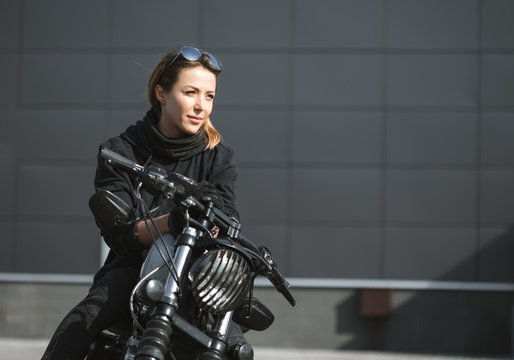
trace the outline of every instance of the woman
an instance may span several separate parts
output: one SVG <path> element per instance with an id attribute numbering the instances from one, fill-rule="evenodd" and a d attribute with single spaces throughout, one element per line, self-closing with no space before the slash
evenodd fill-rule
<path id="1" fill-rule="evenodd" d="M 121 135 L 110 139 L 101 146 L 141 164 L 150 164 L 171 171 L 180 173 L 199 182 L 199 193 L 207 195 L 230 216 L 238 217 L 234 192 L 237 175 L 232 149 L 220 142 L 221 137 L 211 123 L 210 118 L 216 91 L 217 77 L 221 70 L 220 62 L 210 53 L 187 46 L 164 56 L 154 70 L 149 80 L 148 95 L 151 107 L 143 120 L 130 127 Z M 103 237 L 111 249 L 104 265 L 95 276 L 93 284 L 86 298 L 75 307 L 62 321 L 46 349 L 43 359 L 83 359 L 86 355 L 90 344 L 99 332 L 122 321 L 131 322 L 128 304 L 130 292 L 138 280 L 139 272 L 147 251 L 153 240 L 144 220 L 116 230 L 102 231 Z M 99 161 L 95 179 L 95 190 L 109 190 L 123 199 L 127 204 L 132 205 L 137 201 L 132 196 L 135 182 L 125 174 Z M 162 234 L 178 231 L 179 217 L 174 215 L 174 207 L 171 201 L 143 189 L 140 194 L 150 209 L 158 207 L 155 221 Z M 237 343 L 245 340 L 237 324 L 232 324 L 228 343 Z M 102 222 L 96 219 L 100 227 Z"/>

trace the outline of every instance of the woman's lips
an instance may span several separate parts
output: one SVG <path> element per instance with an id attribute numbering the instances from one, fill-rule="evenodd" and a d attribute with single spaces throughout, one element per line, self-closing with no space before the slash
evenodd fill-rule
<path id="1" fill-rule="evenodd" d="M 197 124 L 201 124 L 203 120 L 204 119 L 200 117 L 192 116 L 188 115 L 187 117 L 194 123 Z"/>

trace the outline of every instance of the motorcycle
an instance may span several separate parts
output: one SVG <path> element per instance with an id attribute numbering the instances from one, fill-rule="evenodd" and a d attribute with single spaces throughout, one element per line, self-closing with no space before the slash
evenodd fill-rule
<path id="1" fill-rule="evenodd" d="M 228 359 L 253 360 L 253 350 L 250 344 L 244 343 L 230 348 L 227 344 L 229 328 L 233 321 L 244 330 L 266 330 L 274 321 L 274 315 L 263 303 L 253 296 L 254 279 L 259 276 L 266 277 L 292 306 L 296 304 L 285 278 L 279 271 L 271 252 L 265 247 L 256 245 L 242 234 L 240 223 L 217 208 L 209 197 L 198 199 L 192 195 L 198 185 L 195 181 L 177 173 L 168 173 L 157 167 L 140 165 L 108 149 L 101 149 L 98 158 L 138 180 L 134 193 L 141 218 L 154 227 L 158 234 L 155 238 L 141 269 L 141 276 L 130 297 L 130 309 L 132 316 L 132 328 L 114 327 L 101 333 L 91 346 L 87 359 L 160 360 L 176 359 L 223 360 Z M 181 210 L 185 226 L 176 239 L 170 234 L 160 235 L 152 217 L 153 211 L 149 209 L 141 198 L 140 191 L 143 186 L 160 192 L 173 201 Z M 100 218 L 108 226 L 134 221 L 135 211 L 116 195 L 108 191 L 99 191 L 89 200 L 92 211 L 101 214 Z"/>

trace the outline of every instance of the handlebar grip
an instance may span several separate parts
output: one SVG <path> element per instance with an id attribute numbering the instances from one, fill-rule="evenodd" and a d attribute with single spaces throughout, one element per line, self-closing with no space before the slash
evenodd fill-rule
<path id="1" fill-rule="evenodd" d="M 293 296 L 289 290 L 289 284 L 285 278 L 282 275 L 276 268 L 273 268 L 271 275 L 269 279 L 271 282 L 275 287 L 286 299 L 293 307 L 297 304 Z"/>
<path id="2" fill-rule="evenodd" d="M 277 288 L 279 292 L 283 295 L 290 304 L 290 305 L 294 307 L 296 304 L 296 302 L 293 296 L 289 290 L 288 287 L 289 287 L 289 283 L 286 281 L 278 287 Z"/>
<path id="3" fill-rule="evenodd" d="M 136 165 L 136 163 L 122 156 L 117 153 L 106 148 L 101 148 L 98 157 L 105 160 L 105 161 L 114 163 L 114 164 L 132 168 Z"/>
<path id="4" fill-rule="evenodd" d="M 120 168 L 125 171 L 131 173 L 135 175 L 140 175 L 144 171 L 144 167 L 117 153 L 110 150 L 106 148 L 101 148 L 97 158 L 105 160 L 109 164 L 115 167 Z"/>

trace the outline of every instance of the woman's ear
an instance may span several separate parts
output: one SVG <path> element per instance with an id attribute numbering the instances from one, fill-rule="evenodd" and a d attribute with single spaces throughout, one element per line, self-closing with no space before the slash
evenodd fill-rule
<path id="1" fill-rule="evenodd" d="M 165 101 L 165 93 L 163 88 L 159 85 L 158 84 L 155 88 L 155 92 L 157 100 L 162 103 Z"/>

